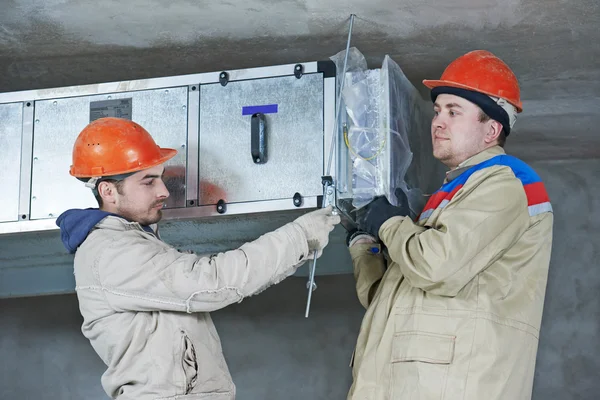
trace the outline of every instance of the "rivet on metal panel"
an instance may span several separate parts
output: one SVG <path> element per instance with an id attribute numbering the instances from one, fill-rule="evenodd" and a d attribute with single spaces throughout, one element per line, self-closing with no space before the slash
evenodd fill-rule
<path id="1" fill-rule="evenodd" d="M 300 193 L 298 193 L 298 192 L 294 194 L 293 199 L 293 203 L 296 207 L 300 207 L 302 204 L 303 203 L 303 199 Z"/>
<path id="2" fill-rule="evenodd" d="M 54 100 L 53 105 L 57 105 L 57 101 L 55 101 Z"/>
<path id="3" fill-rule="evenodd" d="M 197 90 L 196 89 L 196 86 L 192 86 L 191 89 L 193 91 Z"/>
<path id="4" fill-rule="evenodd" d="M 112 96 L 107 96 L 107 99 L 112 99 Z"/>
<path id="5" fill-rule="evenodd" d="M 40 121 L 41 120 L 37 119 L 36 118 L 35 123 L 39 123 Z"/>
<path id="6" fill-rule="evenodd" d="M 169 93 L 169 90 L 167 89 L 166 88 L 165 93 Z"/>
<path id="7" fill-rule="evenodd" d="M 35 201 L 37 198 L 36 196 L 33 196 L 32 199 L 33 200 Z"/>
<path id="8" fill-rule="evenodd" d="M 36 157 L 35 156 L 33 160 L 35 161 L 38 161 L 38 158 Z"/>
<path id="9" fill-rule="evenodd" d="M 27 219 L 27 215 L 26 214 L 22 214 L 24 215 L 21 215 L 21 219 Z"/>
<path id="10" fill-rule="evenodd" d="M 226 211 L 226 203 L 222 199 L 217 202 L 217 212 L 221 214 L 225 213 Z"/>
<path id="11" fill-rule="evenodd" d="M 54 215 L 51 213 L 48 214 L 49 217 L 53 217 Z"/>
<path id="12" fill-rule="evenodd" d="M 31 102 L 27 102 L 26 105 L 28 107 L 32 106 L 31 105 Z"/>
<path id="13" fill-rule="evenodd" d="M 184 148 L 187 146 L 184 144 L 182 144 L 181 147 Z"/>
<path id="14" fill-rule="evenodd" d="M 187 108 L 186 105 L 183 105 L 182 108 L 183 109 L 185 110 Z"/>
<path id="15" fill-rule="evenodd" d="M 221 72 L 219 76 L 219 81 L 222 86 L 226 86 L 229 80 L 229 74 L 226 72 Z"/>

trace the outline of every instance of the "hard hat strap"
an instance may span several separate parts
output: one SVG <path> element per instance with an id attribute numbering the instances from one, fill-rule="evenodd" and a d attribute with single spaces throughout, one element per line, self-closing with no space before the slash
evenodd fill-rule
<path id="1" fill-rule="evenodd" d="M 95 191 L 98 180 L 102 178 L 100 177 L 91 177 L 86 183 L 85 181 L 85 186 Z"/>
<path id="2" fill-rule="evenodd" d="M 110 180 L 113 181 L 121 181 L 137 172 L 133 172 L 122 174 L 109 176 L 99 177 L 92 177 L 88 180 L 80 179 L 85 182 L 85 186 L 91 189 L 94 195 L 97 196 L 99 191 L 97 190 L 99 183 Z"/>

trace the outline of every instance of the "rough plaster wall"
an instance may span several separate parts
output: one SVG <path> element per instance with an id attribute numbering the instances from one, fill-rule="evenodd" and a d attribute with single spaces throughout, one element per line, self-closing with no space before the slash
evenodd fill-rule
<path id="1" fill-rule="evenodd" d="M 450 59 L 475 48 L 486 48 L 496 53 L 514 67 L 523 83 L 523 96 L 527 99 L 550 98 L 554 99 L 574 96 L 595 97 L 600 79 L 600 44 L 597 20 L 600 4 L 595 0 L 568 1 L 564 0 L 484 0 L 412 1 L 393 2 L 388 0 L 363 1 L 355 0 L 343 2 L 308 0 L 269 1 L 265 0 L 215 2 L 180 0 L 168 2 L 153 0 L 112 1 L 18 0 L 0 0 L 0 91 L 7 91 L 169 75 L 295 62 L 307 59 L 324 59 L 344 48 L 350 12 L 357 13 L 353 42 L 376 65 L 384 54 L 389 53 L 405 68 L 410 79 L 416 82 L 439 75 Z"/>
<path id="2" fill-rule="evenodd" d="M 551 265 L 544 312 L 536 372 L 535 399 L 598 399 L 600 391 L 598 376 L 600 369 L 600 272 L 598 268 L 600 255 L 600 204 L 598 200 L 597 179 L 600 168 L 600 159 L 581 161 L 537 162 L 531 164 L 542 177 L 547 188 L 555 211 L 554 236 Z"/>
<path id="3" fill-rule="evenodd" d="M 545 15 L 536 8 L 536 2 L 516 0 L 509 0 L 501 3 L 493 0 L 457 0 L 437 5 L 427 4 L 420 6 L 414 1 L 392 4 L 387 0 L 370 1 L 367 8 L 362 0 L 352 0 L 333 8 L 331 1 L 301 0 L 270 1 L 252 0 L 241 2 L 181 1 L 167 2 L 156 0 L 136 0 L 123 3 L 117 0 L 111 0 L 102 2 L 53 0 L 37 1 L 8 1 L 3 21 L 6 25 L 3 39 L 7 45 L 18 48 L 26 45 L 27 39 L 21 34 L 24 28 L 31 28 L 42 22 L 59 27 L 67 37 L 82 38 L 95 45 L 111 45 L 144 48 L 152 47 L 162 42 L 176 42 L 187 43 L 202 39 L 227 36 L 231 38 L 318 35 L 341 23 L 351 12 L 355 12 L 362 18 L 386 27 L 389 34 L 401 37 L 408 37 L 418 31 L 442 26 L 460 24 L 467 28 L 476 30 L 504 28 L 511 29 L 523 23 L 535 24 L 544 22 Z M 399 23 L 398 18 L 405 19 L 407 23 Z M 23 21 L 24 25 L 19 26 L 15 23 Z"/>
<path id="4" fill-rule="evenodd" d="M 224 350 L 242 399 L 343 399 L 350 382 L 349 359 L 363 312 L 355 297 L 352 274 L 319 276 L 310 319 L 304 320 L 303 313 L 306 299 L 305 278 L 293 277 L 257 296 L 217 312 L 212 315 L 223 340 Z M 600 159 L 561 161 L 536 161 L 531 163 L 545 182 L 555 209 L 554 242 L 539 348 L 533 399 L 597 400 L 600 387 L 598 379 L 600 347 L 600 278 L 597 261 L 600 257 L 600 207 L 594 187 L 600 167 Z M 80 332 L 81 319 L 78 313 L 76 298 L 72 295 L 0 300 L 0 398 L 34 399 L 39 397 L 67 399 L 103 399 L 98 377 L 103 371 L 102 364 Z M 52 273 L 44 276 L 43 255 L 62 253 L 54 246 L 57 239 L 45 233 L 33 241 L 0 238 L 0 253 L 29 251 L 37 255 L 32 258 L 35 273 L 27 277 L 41 285 Z M 348 254 L 342 243 L 342 232 L 337 232 L 319 268 L 343 270 L 349 268 Z M 258 231 L 270 229 L 272 222 L 265 220 L 263 225 L 239 224 L 240 229 L 224 233 L 222 226 L 211 226 L 209 232 L 235 243 Z M 194 248 L 194 238 L 201 237 L 202 226 L 188 226 L 186 232 L 169 231 L 166 240 L 179 238 L 181 247 Z M 67 276 L 71 271 L 68 258 L 64 258 L 61 271 Z M 27 268 L 27 258 L 22 256 L 20 267 Z M 59 281 L 63 287 L 70 285 L 70 281 Z"/>

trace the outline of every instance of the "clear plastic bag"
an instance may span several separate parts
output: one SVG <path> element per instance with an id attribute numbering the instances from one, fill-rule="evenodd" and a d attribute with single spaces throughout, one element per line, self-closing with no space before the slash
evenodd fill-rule
<path id="1" fill-rule="evenodd" d="M 368 69 L 364 56 L 354 46 L 348 53 L 347 70 L 342 95 L 342 116 L 340 124 L 342 138 L 338 141 L 338 183 L 336 187 L 341 199 L 351 199 L 351 204 L 344 203 L 342 209 L 346 213 L 359 210 L 378 196 L 385 196 L 391 204 L 398 205 L 397 189 L 401 190 L 408 200 L 413 219 L 421 212 L 426 200 L 423 192 L 430 189 L 429 181 L 434 178 L 439 186 L 439 163 L 432 157 L 430 133 L 431 105 L 426 103 L 395 62 L 386 54 L 381 69 Z M 345 50 L 330 58 L 336 63 L 338 74 L 338 86 L 341 81 Z"/>

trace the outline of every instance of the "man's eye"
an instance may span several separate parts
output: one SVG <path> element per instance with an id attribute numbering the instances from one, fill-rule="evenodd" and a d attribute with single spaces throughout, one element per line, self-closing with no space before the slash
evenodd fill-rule
<path id="1" fill-rule="evenodd" d="M 144 184 L 144 185 L 151 186 L 153 184 L 153 180 L 149 181 L 145 183 Z"/>
<path id="2" fill-rule="evenodd" d="M 450 116 L 454 116 L 457 114 L 453 111 L 451 111 L 449 112 Z"/>

